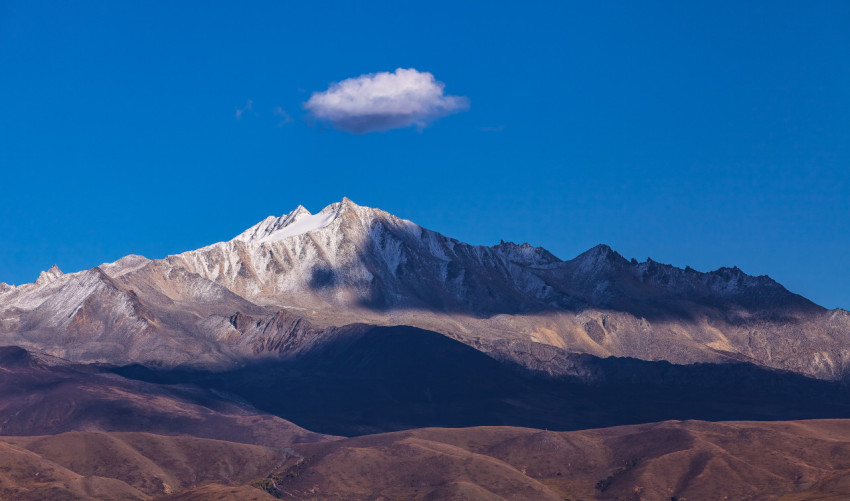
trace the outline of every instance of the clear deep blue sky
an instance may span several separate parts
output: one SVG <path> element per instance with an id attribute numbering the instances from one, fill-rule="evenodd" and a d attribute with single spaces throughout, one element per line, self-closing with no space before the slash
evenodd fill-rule
<path id="1" fill-rule="evenodd" d="M 133 253 L 157 258 L 230 238 L 268 215 L 286 213 L 301 203 L 314 212 L 346 195 L 361 205 L 376 206 L 466 242 L 491 245 L 502 239 L 544 246 L 562 258 L 571 258 L 598 243 L 607 243 L 626 256 L 709 270 L 733 264 L 752 274 L 766 274 L 824 306 L 850 308 L 850 2 L 399 2 L 258 2 L 248 7 L 236 2 L 46 2 L 0 1 L 0 187 L 0 281 L 24 284 L 55 262 L 65 271 L 77 271 Z M 469 98 L 470 110 L 442 118 L 421 131 L 411 128 L 356 135 L 310 122 L 301 104 L 334 81 L 401 67 L 431 72 L 450 94 Z M 287 123 L 272 110 L 279 106 L 295 120 Z M 253 108 L 235 116 L 251 100 Z"/>

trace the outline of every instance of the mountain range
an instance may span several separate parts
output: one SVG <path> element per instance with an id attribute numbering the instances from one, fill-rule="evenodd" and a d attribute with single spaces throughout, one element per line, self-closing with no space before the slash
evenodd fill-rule
<path id="1" fill-rule="evenodd" d="M 14 499 L 359 499 L 373 497 L 428 499 L 695 499 L 720 497 L 776 499 L 781 493 L 796 493 L 796 499 L 847 492 L 844 459 L 850 449 L 850 312 L 823 308 L 765 276 L 750 276 L 734 266 L 705 273 L 646 260 L 629 260 L 603 244 L 565 262 L 543 248 L 506 242 L 487 247 L 466 244 L 375 208 L 362 207 L 345 198 L 313 214 L 301 206 L 282 216 L 270 216 L 227 241 L 157 260 L 133 255 L 80 272 L 63 273 L 55 264 L 27 285 L 0 284 L 0 446 L 0 497 Z"/>
<path id="2" fill-rule="evenodd" d="M 0 343 L 27 347 L 73 361 L 158 366 L 231 367 L 261 357 L 293 356 L 319 344 L 339 330 L 358 330 L 357 324 L 413 326 L 440 333 L 496 358 L 555 375 L 576 374 L 573 353 L 683 363 L 741 361 L 825 379 L 842 380 L 850 366 L 850 313 L 841 309 L 827 310 L 791 292 L 767 276 L 752 277 L 735 267 L 705 273 L 647 261 L 628 260 L 603 244 L 565 262 L 542 248 L 503 242 L 491 247 L 468 245 L 384 212 L 342 199 L 314 215 L 301 206 L 284 216 L 267 218 L 230 240 L 157 260 L 132 255 L 82 272 L 64 274 L 55 266 L 42 273 L 34 283 L 17 286 L 0 285 Z"/>

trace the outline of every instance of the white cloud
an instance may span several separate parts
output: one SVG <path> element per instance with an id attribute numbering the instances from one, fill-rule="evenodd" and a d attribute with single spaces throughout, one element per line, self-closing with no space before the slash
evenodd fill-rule
<path id="1" fill-rule="evenodd" d="M 464 97 L 443 95 L 444 84 L 436 80 L 431 73 L 399 68 L 394 73 L 384 72 L 363 75 L 332 84 L 327 91 L 313 93 L 304 106 L 315 118 L 329 123 L 336 128 L 356 134 L 407 127 L 413 125 L 421 128 L 437 118 L 468 109 L 469 101 Z"/>

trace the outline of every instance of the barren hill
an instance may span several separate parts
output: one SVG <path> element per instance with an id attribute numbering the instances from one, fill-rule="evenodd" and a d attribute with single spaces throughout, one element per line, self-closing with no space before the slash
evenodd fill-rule
<path id="1" fill-rule="evenodd" d="M 56 499 L 256 499 L 355 499 L 578 500 L 694 500 L 715 499 L 760 500 L 846 499 L 850 494 L 850 425 L 847 420 L 775 422 L 771 423 L 679 421 L 569 432 L 557 432 L 524 428 L 494 427 L 455 429 L 430 428 L 294 446 L 290 451 L 188 437 L 168 437 L 139 433 L 69 433 L 46 437 L 0 437 L 0 497 L 11 500 Z"/>
<path id="2" fill-rule="evenodd" d="M 850 425 L 847 420 L 834 421 L 764 422 L 724 422 L 678 421 L 562 433 L 520 428 L 425 429 L 355 438 L 338 442 L 304 445 L 298 449 L 303 458 L 292 458 L 263 484 L 283 499 L 465 499 L 560 500 L 569 499 L 699 500 L 712 499 L 760 500 L 847 499 L 850 495 Z"/>

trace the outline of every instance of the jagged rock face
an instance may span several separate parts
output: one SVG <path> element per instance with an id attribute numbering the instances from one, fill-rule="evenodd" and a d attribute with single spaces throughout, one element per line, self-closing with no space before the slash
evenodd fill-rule
<path id="1" fill-rule="evenodd" d="M 42 285 L 55 281 L 63 275 L 61 271 L 55 263 L 53 266 L 46 271 L 42 271 L 37 280 L 35 284 Z"/>
<path id="2" fill-rule="evenodd" d="M 598 246 L 571 260 L 564 262 L 542 248 L 503 242 L 492 247 L 470 246 L 374 208 L 362 207 L 345 198 L 314 215 L 302 207 L 280 217 L 269 217 L 231 240 L 159 260 L 133 256 L 80 273 L 63 274 L 55 267 L 43 273 L 34 284 L 0 288 L 0 331 L 4 344 L 20 344 L 81 361 L 138 362 L 162 365 L 232 363 L 250 357 L 296 353 L 322 342 L 333 328 L 357 322 L 385 325 L 410 325 L 442 333 L 496 356 L 552 373 L 563 373 L 558 361 L 567 353 L 623 356 L 683 363 L 743 360 L 827 378 L 842 377 L 850 366 L 850 319 L 844 310 L 828 311 L 791 292 L 768 277 L 752 277 L 733 267 L 704 273 L 657 263 L 628 261 L 606 246 Z"/>
<path id="3" fill-rule="evenodd" d="M 591 304 L 634 313 L 652 313 L 651 309 L 669 310 L 672 303 L 683 301 L 709 306 L 778 312 L 791 315 L 798 313 L 819 313 L 825 310 L 804 298 L 790 292 L 767 276 L 754 277 L 747 275 L 737 268 L 723 268 L 707 273 L 700 273 L 690 268 L 682 269 L 648 260 L 644 262 L 628 261 L 610 248 L 603 245 L 590 250 L 571 261 L 564 263 L 557 283 L 563 284 L 575 291 L 581 291 Z"/>

